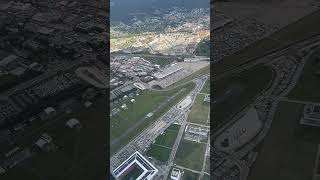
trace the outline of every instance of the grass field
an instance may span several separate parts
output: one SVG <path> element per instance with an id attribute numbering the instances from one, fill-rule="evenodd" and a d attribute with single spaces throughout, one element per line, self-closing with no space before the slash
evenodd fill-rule
<path id="1" fill-rule="evenodd" d="M 214 104 L 212 108 L 214 109 L 213 120 L 211 120 L 213 127 L 218 127 L 229 121 L 232 116 L 241 111 L 244 107 L 250 103 L 252 99 L 261 93 L 268 87 L 273 78 L 273 71 L 269 68 L 262 66 L 257 66 L 257 67 L 244 71 L 234 76 L 223 79 L 218 80 L 214 82 L 215 86 L 215 92 L 213 95 L 215 100 Z"/>
<path id="2" fill-rule="evenodd" d="M 205 172 L 210 173 L 210 156 L 207 156 L 205 162 L 206 160 L 205 164 L 206 162 L 205 168 Z"/>
<path id="3" fill-rule="evenodd" d="M 184 172 L 182 179 L 183 180 L 198 180 L 199 176 L 199 174 L 195 173 L 192 172 L 187 170 L 183 170 Z"/>
<path id="4" fill-rule="evenodd" d="M 117 149 L 126 144 L 135 136 L 145 128 L 161 116 L 182 99 L 194 88 L 195 84 L 191 82 L 179 87 L 165 91 L 157 91 L 147 90 L 135 97 L 136 102 L 133 104 L 130 102 L 126 102 L 128 106 L 128 110 L 124 110 L 120 111 L 117 115 L 113 116 L 110 123 L 111 127 L 110 137 L 111 143 L 111 151 L 112 155 Z M 145 119 L 145 116 L 150 112 L 155 110 L 156 108 L 157 110 L 151 118 Z M 174 97 L 172 96 L 177 95 Z"/>
<path id="5" fill-rule="evenodd" d="M 198 94 L 192 107 L 188 117 L 188 122 L 191 122 L 199 124 L 207 125 L 208 123 L 208 118 L 210 107 L 210 103 L 204 101 L 205 95 L 203 94 Z"/>
<path id="6" fill-rule="evenodd" d="M 301 104 L 282 102 L 279 106 L 278 111 L 277 111 L 270 130 L 261 147 L 260 152 L 251 170 L 248 180 L 268 180 L 272 179 L 277 180 L 287 179 L 294 180 L 303 180 L 312 179 L 313 168 L 316 155 L 317 145 L 303 141 L 296 134 L 296 130 L 299 126 L 299 122 L 304 106 Z"/>
<path id="7" fill-rule="evenodd" d="M 147 153 L 147 155 L 161 161 L 166 162 L 169 158 L 172 148 L 174 144 L 180 128 L 180 125 L 172 124 L 174 125 L 169 126 L 164 132 L 164 133 L 158 136 L 155 141 L 151 146 Z"/>
<path id="8" fill-rule="evenodd" d="M 89 108 L 80 107 L 70 114 L 61 116 L 55 120 L 51 120 L 50 126 L 34 131 L 29 131 L 25 134 L 16 138 L 16 142 L 21 147 L 33 144 L 44 131 L 53 137 L 53 141 L 59 148 L 54 152 L 42 152 L 31 158 L 25 163 L 22 166 L 9 170 L 7 174 L 1 177 L 1 180 L 23 179 L 42 180 L 40 179 L 53 180 L 59 179 L 62 180 L 70 180 L 105 179 L 106 175 L 105 164 L 108 156 L 106 146 L 107 140 L 106 131 L 107 123 L 105 119 L 106 109 L 106 102 L 104 97 L 100 97 L 92 102 L 95 103 Z M 66 127 L 65 122 L 71 117 L 75 117 L 81 122 L 82 126 L 81 130 L 77 132 Z"/>
<path id="9" fill-rule="evenodd" d="M 258 56 L 261 56 L 278 48 L 284 47 L 289 44 L 294 42 L 308 37 L 320 33 L 320 24 L 314 24 L 320 17 L 320 10 L 317 11 L 308 15 L 297 21 L 272 34 L 268 39 L 268 37 L 258 41 L 250 45 L 238 52 L 232 55 L 225 58 L 214 65 L 215 69 L 214 74 L 219 74 L 232 67 L 237 66 L 245 62 Z"/>
<path id="10" fill-rule="evenodd" d="M 319 95 L 320 87 L 320 75 L 318 74 L 320 69 L 320 63 L 316 60 L 320 55 L 320 50 L 319 50 L 314 53 L 311 56 L 307 61 L 304 68 L 303 72 L 297 85 L 290 93 L 289 96 L 290 98 L 295 99 L 309 101 L 320 101 L 320 93 Z"/>
<path id="11" fill-rule="evenodd" d="M 210 176 L 208 175 L 204 175 L 201 180 L 210 180 Z"/>
<path id="12" fill-rule="evenodd" d="M 197 143 L 195 142 L 182 139 L 180 142 L 176 155 L 175 159 L 175 163 L 181 166 L 195 170 L 201 171 L 203 163 L 206 149 L 206 144 L 202 143 Z"/>
<path id="13" fill-rule="evenodd" d="M 201 93 L 204 93 L 209 94 L 210 92 L 210 78 L 208 78 L 205 83 L 201 91 Z"/>

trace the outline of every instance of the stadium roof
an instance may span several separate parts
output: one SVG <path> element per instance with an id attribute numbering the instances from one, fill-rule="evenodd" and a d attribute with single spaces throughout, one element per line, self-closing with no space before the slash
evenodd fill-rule
<path id="1" fill-rule="evenodd" d="M 171 65 L 173 66 L 169 66 L 169 67 L 164 69 L 159 72 L 155 73 L 154 76 L 155 77 L 158 79 L 161 79 L 170 75 L 182 69 L 183 69 L 183 67 L 176 65 Z"/>
<path id="2" fill-rule="evenodd" d="M 116 178 L 120 180 L 126 178 L 124 179 L 129 178 L 131 177 L 137 180 L 151 180 L 158 171 L 152 164 L 137 151 L 133 154 L 126 160 L 113 171 L 114 174 Z"/>

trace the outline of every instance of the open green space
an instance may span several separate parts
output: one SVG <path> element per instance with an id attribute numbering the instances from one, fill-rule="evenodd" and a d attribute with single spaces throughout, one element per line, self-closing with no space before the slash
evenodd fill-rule
<path id="1" fill-rule="evenodd" d="M 204 160 L 205 153 L 206 149 L 206 144 L 202 143 L 199 143 L 187 140 L 182 139 L 180 142 L 176 155 L 174 162 L 178 165 L 195 170 L 201 171 Z"/>
<path id="2" fill-rule="evenodd" d="M 317 22 L 320 17 L 320 10 L 318 10 L 281 29 L 275 32 L 268 37 L 262 39 L 248 46 L 236 53 L 232 55 L 227 57 L 220 61 L 214 64 L 215 70 L 212 74 L 220 74 L 228 69 L 232 68 L 247 62 L 253 60 L 257 57 L 262 56 L 279 48 L 282 48 L 290 44 L 314 35 L 318 34 L 320 31 L 320 23 L 313 23 Z"/>
<path id="3" fill-rule="evenodd" d="M 277 111 L 270 130 L 263 142 L 258 156 L 249 175 L 248 180 L 268 180 L 272 179 L 277 180 L 282 180 L 286 179 L 295 180 L 299 180 L 312 179 L 314 163 L 317 151 L 317 144 L 304 141 L 296 133 L 296 129 L 300 126 L 299 122 L 303 112 L 304 105 L 295 103 L 281 102 Z"/>
<path id="4" fill-rule="evenodd" d="M 307 61 L 304 68 L 297 85 L 296 86 L 290 93 L 289 96 L 292 99 L 302 100 L 309 101 L 320 101 L 320 93 L 319 95 L 320 89 L 320 50 L 316 50 L 310 57 Z"/>
<path id="5" fill-rule="evenodd" d="M 270 83 L 273 79 L 273 72 L 270 68 L 263 66 L 257 66 L 247 70 L 246 70 L 233 76 L 218 80 L 214 82 L 215 88 L 213 107 L 214 111 L 212 123 L 211 125 L 215 128 L 221 126 L 229 121 L 235 114 L 239 112 L 249 104 L 254 98 L 262 93 L 265 89 L 269 87 Z"/>
<path id="6" fill-rule="evenodd" d="M 172 148 L 174 144 L 179 131 L 180 125 L 172 124 L 174 125 L 169 126 L 163 133 L 156 138 L 154 143 L 151 146 L 147 153 L 147 155 L 161 161 L 165 162 L 168 160 L 172 150 Z"/>
<path id="7" fill-rule="evenodd" d="M 171 148 L 166 147 L 155 144 L 152 144 L 150 148 L 147 153 L 147 156 L 151 157 L 160 161 L 164 162 L 168 161 L 169 158 L 172 150 Z"/>
<path id="8" fill-rule="evenodd" d="M 130 100 L 123 102 L 127 104 L 128 110 L 122 110 L 118 113 L 111 117 L 111 123 L 110 121 L 111 129 L 110 135 L 111 145 L 111 153 L 114 153 L 117 149 L 126 144 L 135 136 L 152 123 L 160 117 L 172 107 L 184 98 L 196 85 L 192 82 L 191 82 L 178 87 L 168 90 L 146 90 L 139 95 L 135 97 L 136 102 L 132 104 Z M 146 115 L 151 112 L 154 112 L 153 116 L 149 118 L 146 118 Z M 119 107 L 122 103 L 118 105 Z"/>
<path id="9" fill-rule="evenodd" d="M 202 179 L 200 180 L 210 180 L 210 176 L 206 174 L 202 177 Z"/>
<path id="10" fill-rule="evenodd" d="M 208 78 L 205 83 L 202 89 L 201 88 L 201 93 L 204 93 L 209 94 L 210 92 L 210 78 Z"/>
<path id="11" fill-rule="evenodd" d="M 210 156 L 207 156 L 205 162 L 206 163 L 205 166 L 205 172 L 210 173 Z"/>
<path id="12" fill-rule="evenodd" d="M 210 108 L 210 104 L 209 102 L 205 102 L 204 99 L 206 95 L 202 94 L 198 94 L 196 97 L 196 98 L 189 114 L 188 118 L 188 122 L 189 122 L 206 125 L 207 123 L 208 125 L 208 119 Z"/>
<path id="13" fill-rule="evenodd" d="M 1 179 L 5 180 L 20 179 L 30 179 L 34 180 L 41 179 L 54 180 L 58 179 L 63 180 L 72 180 L 105 179 L 107 174 L 105 170 L 105 165 L 107 158 L 107 151 L 106 146 L 107 138 L 105 130 L 107 126 L 107 122 L 105 121 L 106 107 L 106 98 L 101 96 L 92 101 L 94 103 L 89 109 L 82 106 L 76 109 L 73 109 L 73 113 L 60 115 L 39 128 L 30 130 L 23 135 L 16 138 L 16 143 L 21 147 L 26 147 L 31 145 L 39 138 L 42 133 L 47 133 L 53 138 L 53 142 L 57 147 L 56 151 L 45 152 L 41 151 L 37 153 L 21 166 L 9 170 Z M 81 122 L 82 128 L 78 131 L 66 127 L 65 122 L 71 118 L 76 118 Z"/>
<path id="14" fill-rule="evenodd" d="M 200 175 L 196 173 L 186 170 L 182 170 L 184 171 L 183 175 L 182 180 L 198 180 L 198 179 Z"/>

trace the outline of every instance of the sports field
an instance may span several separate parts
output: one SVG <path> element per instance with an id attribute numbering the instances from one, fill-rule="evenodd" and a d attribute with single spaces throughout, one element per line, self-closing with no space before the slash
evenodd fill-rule
<path id="1" fill-rule="evenodd" d="M 300 126 L 299 123 L 303 110 L 304 105 L 295 103 L 281 102 L 277 111 L 270 130 L 262 145 L 258 156 L 251 170 L 248 180 L 264 180 L 277 179 L 303 180 L 312 179 L 313 169 L 317 148 L 317 143 L 312 143 L 305 141 L 296 133 L 296 129 Z"/>
<path id="2" fill-rule="evenodd" d="M 180 125 L 172 124 L 174 125 L 169 126 L 163 133 L 157 137 L 155 141 L 151 146 L 147 153 L 147 155 L 161 161 L 165 162 L 168 160 L 171 153 L 172 148 L 174 144 L 180 128 Z"/>
<path id="3" fill-rule="evenodd" d="M 208 118 L 210 107 L 210 103 L 204 101 L 205 95 L 203 94 L 198 94 L 192 107 L 188 117 L 188 122 L 189 122 L 206 125 L 208 124 Z"/>
<path id="4" fill-rule="evenodd" d="M 320 50 L 317 50 L 317 51 L 313 53 L 309 59 L 307 61 L 303 70 L 303 72 L 295 88 L 290 92 L 289 96 L 292 100 L 293 99 L 308 101 L 315 101 L 319 102 L 320 100 L 320 93 L 319 95 L 320 87 L 320 83 L 319 85 L 320 79 L 320 70 L 319 72 L 320 64 L 319 60 L 320 54 Z"/>
<path id="5" fill-rule="evenodd" d="M 206 144 L 204 143 L 199 143 L 187 140 L 182 139 L 180 142 L 176 155 L 174 162 L 179 165 L 181 166 L 195 170 L 201 171 L 204 160 L 205 153 L 206 149 Z"/>
<path id="6" fill-rule="evenodd" d="M 114 116 L 111 117 L 111 123 L 110 121 L 111 129 L 110 135 L 111 145 L 111 155 L 118 149 L 122 146 L 126 144 L 135 136 L 166 112 L 173 106 L 186 96 L 196 85 L 192 82 L 191 82 L 184 85 L 167 91 L 165 90 L 158 91 L 156 90 L 147 90 L 143 92 L 138 96 L 135 97 L 136 102 L 131 103 L 129 98 L 126 102 L 128 109 L 126 110 L 122 110 Z M 145 118 L 148 113 L 153 112 L 153 116 L 149 118 Z M 119 106 L 123 105 L 121 103 Z"/>

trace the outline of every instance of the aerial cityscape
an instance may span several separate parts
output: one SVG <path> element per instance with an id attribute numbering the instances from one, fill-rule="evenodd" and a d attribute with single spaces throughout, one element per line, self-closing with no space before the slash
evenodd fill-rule
<path id="1" fill-rule="evenodd" d="M 303 1 L 286 0 L 279 2 L 257 0 L 244 2 L 228 1 L 221 1 L 211 4 L 211 8 L 214 13 L 211 17 L 211 41 L 213 48 L 210 52 L 214 70 L 211 74 L 211 93 L 212 99 L 211 133 L 210 178 L 217 180 L 319 180 L 319 122 L 319 77 L 318 73 L 319 69 L 320 35 L 320 26 L 310 23 L 320 18 L 319 2 L 310 0 L 302 2 Z"/>
<path id="2" fill-rule="evenodd" d="M 110 21 L 110 50 L 111 54 L 110 63 L 110 144 L 111 157 L 110 159 L 111 171 L 116 179 L 171 179 L 175 180 L 184 179 L 210 179 L 209 171 L 210 155 L 210 76 L 209 59 L 210 51 L 209 43 L 210 31 L 210 17 L 209 0 L 201 7 L 187 5 L 180 1 L 172 6 L 166 5 L 164 1 L 156 1 L 152 3 L 136 1 L 145 8 L 126 12 L 123 19 L 117 14 L 113 16 L 113 11 L 117 11 L 117 5 L 125 8 L 127 1 L 112 1 Z"/>
<path id="3" fill-rule="evenodd" d="M 320 1 L 316 0 L 245 0 L 241 1 L 227 0 L 66 0 L 1 0 L 0 8 L 0 180 L 103 180 L 107 179 L 124 180 L 320 180 L 320 23 Z"/>
<path id="4" fill-rule="evenodd" d="M 109 37 L 106 19 L 108 15 L 106 11 L 106 1 L 72 1 L 60 0 L 56 1 L 44 0 L 5 0 L 0 2 L 0 32 L 1 36 L 0 41 L 0 180 L 26 179 L 31 180 L 72 180 L 105 179 L 107 174 L 105 164 L 107 158 L 106 149 L 107 144 L 106 131 L 107 123 L 105 119 L 106 112 L 106 92 L 109 87 L 108 73 L 108 64 L 105 60 L 109 57 L 107 44 Z"/>

